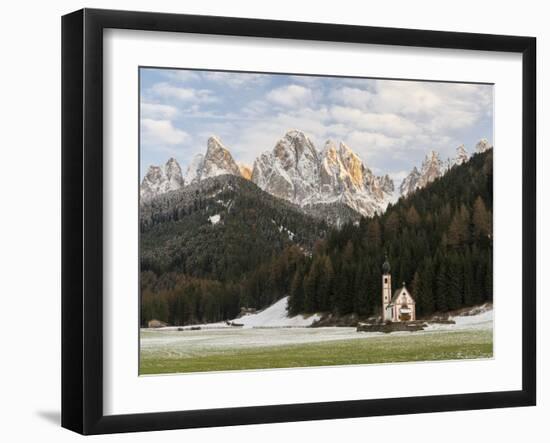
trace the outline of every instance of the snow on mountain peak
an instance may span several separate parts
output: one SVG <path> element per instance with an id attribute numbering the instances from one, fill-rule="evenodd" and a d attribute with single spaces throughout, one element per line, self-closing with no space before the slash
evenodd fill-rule
<path id="1" fill-rule="evenodd" d="M 482 153 L 489 149 L 493 148 L 493 147 L 486 138 L 481 138 L 483 139 L 480 139 L 475 148 L 477 153 Z"/>
<path id="2" fill-rule="evenodd" d="M 187 168 L 185 178 L 185 183 L 189 184 L 197 182 L 200 178 L 200 174 L 204 160 L 204 155 L 201 153 L 197 153 L 193 158 Z"/>
<path id="3" fill-rule="evenodd" d="M 399 189 L 401 196 L 407 196 L 415 191 L 424 187 L 443 175 L 447 168 L 440 159 L 439 154 L 435 151 L 431 150 L 424 158 L 420 171 L 415 166 L 411 172 L 403 179 Z"/>
<path id="4" fill-rule="evenodd" d="M 417 189 L 420 178 L 421 175 L 416 166 L 415 166 L 411 172 L 405 177 L 400 185 L 399 189 L 400 195 L 406 197 Z"/>
<path id="5" fill-rule="evenodd" d="M 258 157 L 254 163 L 251 180 L 264 190 L 278 197 L 296 203 L 304 201 L 317 191 L 319 183 L 319 156 L 312 142 L 302 131 L 290 130 L 278 141 L 271 152 L 265 152 Z"/>
<path id="6" fill-rule="evenodd" d="M 328 140 L 319 154 L 311 140 L 301 131 L 292 130 L 287 132 L 283 138 L 279 140 L 272 151 L 262 154 L 254 164 L 252 179 L 260 188 L 276 196 L 290 201 L 300 206 L 335 203 L 340 201 L 365 216 L 371 216 L 384 210 L 389 200 L 389 195 L 393 190 L 393 183 L 389 177 L 376 177 L 363 163 L 359 156 L 345 143 Z"/>
<path id="7" fill-rule="evenodd" d="M 226 174 L 241 176 L 241 170 L 234 160 L 230 152 L 216 136 L 211 136 L 207 141 L 207 150 L 205 155 L 200 153 L 194 156 L 186 171 L 185 178 L 182 175 L 182 171 L 180 166 L 176 159 L 170 158 L 163 167 L 155 166 L 150 166 L 148 171 L 143 180 L 140 187 L 140 195 L 143 200 L 147 200 L 163 193 L 179 189 L 183 186 L 198 182 L 204 179 Z"/>
<path id="8" fill-rule="evenodd" d="M 453 165 L 460 165 L 468 161 L 469 157 L 468 153 L 464 145 L 462 144 L 456 148 L 456 154 L 455 158 L 453 162 Z"/>
<path id="9" fill-rule="evenodd" d="M 423 187 L 427 184 L 433 181 L 439 177 L 443 174 L 443 164 L 437 152 L 432 150 L 426 156 L 422 164 L 421 171 L 421 175 L 420 186 Z"/>
<path id="10" fill-rule="evenodd" d="M 215 136 L 210 136 L 207 142 L 207 151 L 203 161 L 200 176 L 201 180 L 208 178 L 226 174 L 241 176 L 240 171 L 228 148 L 224 146 L 220 139 Z"/>
<path id="11" fill-rule="evenodd" d="M 208 137 L 206 154 L 197 154 L 189 165 L 184 178 L 177 160 L 170 158 L 164 166 L 151 166 L 144 177 L 140 189 L 141 199 L 146 200 L 158 195 L 208 178 L 227 174 L 240 176 L 250 180 L 264 191 L 303 207 L 313 205 L 338 203 L 346 205 L 366 217 L 384 212 L 389 202 L 396 200 L 394 181 L 387 175 L 377 176 L 363 162 L 356 152 L 342 141 L 327 140 L 320 153 L 305 133 L 296 129 L 290 129 L 278 140 L 272 150 L 262 153 L 254 162 L 253 167 L 237 163 L 226 146 L 215 136 Z M 439 153 L 433 150 L 426 155 L 420 168 L 414 167 L 399 186 L 399 195 L 406 196 L 439 178 L 455 165 L 460 165 L 468 161 L 469 155 L 464 145 L 458 145 L 455 158 L 442 162 Z M 487 139 L 481 139 L 476 146 L 477 153 L 492 148 Z"/>
<path id="12" fill-rule="evenodd" d="M 411 172 L 402 182 L 399 189 L 401 196 L 405 197 L 416 190 L 424 187 L 436 179 L 440 177 L 453 167 L 466 163 L 470 157 L 463 143 L 456 148 L 456 153 L 454 158 L 448 158 L 444 165 L 441 161 L 439 155 L 436 151 L 430 151 L 426 156 L 424 160 L 420 171 L 415 166 Z M 480 153 L 492 148 L 487 139 L 481 139 L 476 146 L 476 151 Z"/>
<path id="13" fill-rule="evenodd" d="M 140 196 L 143 201 L 145 201 L 157 195 L 167 192 L 177 190 L 184 186 L 184 181 L 180 165 L 174 158 L 170 158 L 164 166 L 159 166 L 151 165 L 143 179 L 140 188 Z"/>

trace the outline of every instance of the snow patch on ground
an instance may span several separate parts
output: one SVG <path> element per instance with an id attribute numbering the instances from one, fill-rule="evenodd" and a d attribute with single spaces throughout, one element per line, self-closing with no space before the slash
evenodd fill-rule
<path id="1" fill-rule="evenodd" d="M 172 326 L 151 329 L 149 330 L 165 331 L 190 330 L 195 327 L 204 330 L 229 329 L 235 330 L 257 328 L 271 329 L 280 328 L 307 328 L 320 319 L 321 315 L 316 313 L 308 316 L 299 315 L 292 317 L 288 317 L 287 307 L 289 297 L 285 296 L 267 308 L 254 314 L 248 314 L 231 320 L 214 323 L 191 325 L 178 327 Z M 451 318 L 456 324 L 443 324 L 433 323 L 428 325 L 424 330 L 415 333 L 436 331 L 473 330 L 491 330 L 493 326 L 493 311 L 492 306 L 483 306 L 474 308 L 470 311 Z M 339 330 L 355 331 L 357 328 L 346 328 L 338 327 Z M 379 333 L 363 333 L 358 335 L 379 335 Z M 231 323 L 243 326 L 232 326 Z M 407 335 L 413 332 L 402 332 Z M 395 332 L 390 335 L 400 334 Z"/>
<path id="2" fill-rule="evenodd" d="M 461 315 L 450 318 L 455 321 L 455 324 L 430 324 L 424 331 L 445 330 L 485 329 L 489 330 L 493 328 L 493 312 L 492 308 L 488 308 L 482 312 L 471 315 Z"/>
<path id="3" fill-rule="evenodd" d="M 315 314 L 305 317 L 303 315 L 299 315 L 292 317 L 288 317 L 287 307 L 288 305 L 288 295 L 264 310 L 254 314 L 249 314 L 233 320 L 234 323 L 241 324 L 245 327 L 307 327 L 319 320 L 321 316 L 319 314 Z"/>
<path id="4" fill-rule="evenodd" d="M 216 214 L 216 215 L 211 216 L 210 215 L 209 220 L 212 225 L 216 225 L 220 220 L 220 214 Z"/>
<path id="5" fill-rule="evenodd" d="M 321 318 L 320 314 L 314 314 L 307 316 L 299 315 L 292 317 L 288 317 L 287 307 L 288 305 L 288 296 L 286 296 L 276 302 L 267 308 L 254 314 L 249 314 L 224 322 L 202 324 L 179 327 L 172 326 L 154 329 L 159 331 L 190 330 L 199 326 L 201 330 L 206 329 L 233 329 L 266 328 L 303 328 L 308 327 Z M 238 325 L 243 326 L 232 326 L 231 323 Z"/>

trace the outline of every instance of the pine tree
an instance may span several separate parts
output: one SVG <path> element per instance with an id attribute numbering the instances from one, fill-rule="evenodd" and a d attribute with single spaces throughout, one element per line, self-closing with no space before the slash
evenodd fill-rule
<path id="1" fill-rule="evenodd" d="M 406 216 L 407 217 L 405 217 L 408 224 L 412 226 L 415 226 L 419 224 L 421 220 L 420 216 L 417 211 L 413 204 L 407 211 Z"/>
<path id="2" fill-rule="evenodd" d="M 411 283 L 411 288 L 412 296 L 415 300 L 416 304 L 417 315 L 424 315 L 424 306 L 425 305 L 424 298 L 424 293 L 422 287 L 421 279 L 420 275 L 417 270 L 414 274 L 413 279 Z"/>
<path id="3" fill-rule="evenodd" d="M 461 206 L 460 210 L 456 211 L 449 226 L 447 237 L 447 243 L 450 247 L 457 248 L 462 246 L 468 242 L 469 238 L 469 214 L 465 206 Z"/>
<path id="4" fill-rule="evenodd" d="M 326 256 L 321 256 L 319 263 L 319 271 L 317 289 L 317 310 L 325 311 L 329 308 L 331 296 L 331 288 L 332 286 L 334 273 L 330 257 Z"/>
<path id="5" fill-rule="evenodd" d="M 371 250 L 375 250 L 381 246 L 382 242 L 382 236 L 380 224 L 378 218 L 374 218 L 373 220 L 368 223 L 367 228 L 366 238 L 367 242 L 367 248 Z"/>
<path id="6" fill-rule="evenodd" d="M 447 266 L 445 261 L 441 261 L 438 268 L 436 279 L 436 289 L 435 306 L 438 311 L 447 311 L 448 309 L 447 301 L 448 287 L 448 279 Z"/>
<path id="7" fill-rule="evenodd" d="M 304 279 L 304 308 L 305 312 L 310 313 L 315 312 L 316 308 L 316 288 L 318 276 L 318 268 L 312 265 L 312 266 Z"/>
<path id="8" fill-rule="evenodd" d="M 463 275 L 463 268 L 460 257 L 454 253 L 448 261 L 447 274 L 447 294 L 446 299 L 448 308 L 452 310 L 456 309 L 461 306 L 463 287 L 462 289 Z"/>
<path id="9" fill-rule="evenodd" d="M 423 303 L 423 314 L 426 315 L 433 313 L 435 309 L 434 286 L 434 269 L 432 260 L 429 257 L 425 262 L 422 270 L 421 277 L 421 283 Z"/>
<path id="10" fill-rule="evenodd" d="M 492 216 L 486 207 L 485 203 L 481 197 L 482 196 L 478 196 L 475 201 L 474 204 L 472 220 L 474 229 L 474 235 L 478 238 L 484 238 L 482 237 L 490 238 L 492 235 Z"/>
<path id="11" fill-rule="evenodd" d="M 302 266 L 299 266 L 296 271 L 292 280 L 290 290 L 290 294 L 288 307 L 289 311 L 292 315 L 296 315 L 304 311 L 304 292 L 303 285 L 304 275 Z"/>
<path id="12" fill-rule="evenodd" d="M 473 266 L 472 255 L 468 249 L 464 257 L 463 266 L 463 289 L 462 304 L 466 306 L 470 306 L 474 304 L 475 299 L 474 290 L 475 283 L 474 278 L 474 271 Z"/>
<path id="13" fill-rule="evenodd" d="M 386 241 L 391 240 L 396 238 L 399 231 L 400 224 L 398 215 L 397 211 L 392 211 L 386 219 L 384 227 L 384 237 Z"/>

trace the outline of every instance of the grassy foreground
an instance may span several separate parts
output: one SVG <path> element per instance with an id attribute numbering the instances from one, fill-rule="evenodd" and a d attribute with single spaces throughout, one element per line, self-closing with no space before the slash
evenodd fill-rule
<path id="1" fill-rule="evenodd" d="M 347 340 L 330 341 L 305 344 L 218 350 L 207 351 L 204 355 L 184 357 L 167 353 L 163 355 L 146 351 L 141 351 L 140 374 L 155 374 L 277 368 L 312 367 L 319 366 L 443 360 L 490 358 L 493 354 L 493 339 L 491 330 L 467 330 L 465 331 L 439 332 L 399 335 L 389 335 Z"/>

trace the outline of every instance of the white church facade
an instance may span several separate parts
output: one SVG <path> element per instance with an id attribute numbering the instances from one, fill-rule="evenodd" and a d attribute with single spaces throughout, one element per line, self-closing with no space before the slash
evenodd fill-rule
<path id="1" fill-rule="evenodd" d="M 390 270 L 391 270 L 387 257 L 382 267 L 382 318 L 383 322 L 389 321 L 393 322 L 412 321 L 416 320 L 415 301 L 407 289 L 405 284 L 403 281 L 403 286 L 392 293 L 392 286 Z"/>

